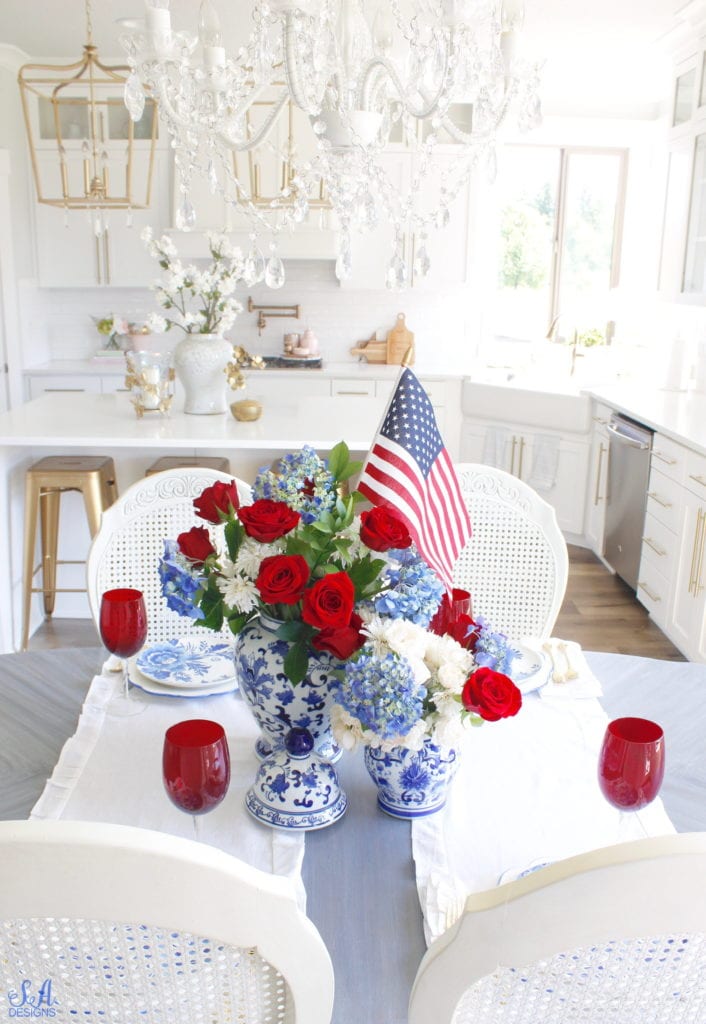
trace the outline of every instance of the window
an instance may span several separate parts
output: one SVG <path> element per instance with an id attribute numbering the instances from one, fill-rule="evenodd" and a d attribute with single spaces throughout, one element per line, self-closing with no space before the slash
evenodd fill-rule
<path id="1" fill-rule="evenodd" d="M 496 336 L 537 341 L 547 335 L 553 322 L 561 330 L 591 331 L 603 328 L 609 318 L 607 308 L 608 292 L 617 285 L 627 151 L 545 147 L 508 147 L 499 161 L 500 170 L 495 190 L 497 221 L 497 276 L 491 329 Z"/>

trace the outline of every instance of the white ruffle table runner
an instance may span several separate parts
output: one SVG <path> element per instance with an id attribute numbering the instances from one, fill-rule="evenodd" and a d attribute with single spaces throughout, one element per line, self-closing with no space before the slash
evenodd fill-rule
<path id="1" fill-rule="evenodd" d="M 253 750 L 259 730 L 248 708 L 237 693 L 198 699 L 158 698 L 130 689 L 130 700 L 146 705 L 143 712 L 125 717 L 110 713 L 110 702 L 122 692 L 122 676 L 103 667 L 102 674 L 94 677 L 88 692 L 75 734 L 66 742 L 55 768 L 31 814 L 31 818 L 104 822 L 131 825 L 194 839 L 192 816 L 176 808 L 167 797 L 162 780 L 162 752 L 165 730 L 174 723 L 197 717 L 221 722 L 227 735 L 231 764 L 231 779 L 228 792 L 221 805 L 199 818 L 199 840 L 223 850 L 260 869 L 289 877 L 294 882 L 300 907 L 305 910 L 305 893 L 300 874 L 304 852 L 304 835 L 280 832 L 258 823 L 244 808 L 245 793 L 255 778 L 259 762 Z"/>
<path id="2" fill-rule="evenodd" d="M 429 944 L 461 915 L 467 894 L 493 888 L 505 872 L 521 871 L 533 864 L 551 862 L 622 841 L 676 832 L 659 799 L 638 813 L 620 813 L 603 798 L 597 782 L 598 757 L 608 717 L 596 698 L 602 690 L 579 651 L 571 651 L 580 671 L 576 680 L 526 695 L 519 715 L 467 731 L 458 769 L 444 810 L 412 823 L 412 840 L 418 891 L 424 917 L 425 935 Z"/>

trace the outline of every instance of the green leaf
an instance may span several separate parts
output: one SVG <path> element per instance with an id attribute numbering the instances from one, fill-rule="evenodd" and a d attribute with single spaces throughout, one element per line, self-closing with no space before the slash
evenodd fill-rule
<path id="1" fill-rule="evenodd" d="M 224 531 L 224 535 L 228 551 L 229 557 L 231 561 L 235 561 L 240 547 L 245 536 L 245 532 L 241 523 L 236 520 L 230 520 L 225 524 Z"/>
<path id="2" fill-rule="evenodd" d="M 356 596 L 362 596 L 370 586 L 378 580 L 380 575 L 385 567 L 386 563 L 383 559 L 372 559 L 369 555 L 354 562 L 348 570 L 348 572 L 354 584 L 356 591 Z"/>
<path id="3" fill-rule="evenodd" d="M 284 659 L 283 664 L 284 671 L 288 679 L 295 685 L 302 681 L 306 675 L 308 667 L 308 652 L 306 643 L 302 642 L 297 642 L 292 645 Z"/>
<path id="4" fill-rule="evenodd" d="M 236 613 L 236 614 L 229 616 L 227 621 L 230 629 L 233 634 L 236 635 L 240 633 L 246 623 L 253 617 L 253 613 Z"/>
<path id="5" fill-rule="evenodd" d="M 277 636 L 283 639 L 291 642 L 295 642 L 301 639 L 304 634 L 312 628 L 300 620 L 291 620 L 280 625 L 277 630 Z"/>
<path id="6" fill-rule="evenodd" d="M 347 478 L 342 475 L 345 471 L 346 466 L 349 464 L 349 449 L 345 442 L 341 441 L 332 449 L 328 459 L 328 468 L 337 483 Z"/>

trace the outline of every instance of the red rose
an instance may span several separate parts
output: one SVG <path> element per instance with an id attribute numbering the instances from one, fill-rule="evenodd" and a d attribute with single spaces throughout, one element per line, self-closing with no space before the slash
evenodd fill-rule
<path id="1" fill-rule="evenodd" d="M 464 685 L 462 693 L 462 702 L 466 710 L 474 712 L 487 721 L 494 721 L 516 715 L 522 704 L 522 697 L 519 689 L 509 677 L 486 667 L 481 667 L 471 674 Z"/>
<path id="2" fill-rule="evenodd" d="M 300 599 L 310 575 L 309 568 L 304 558 L 299 555 L 276 555 L 263 559 L 256 582 L 262 600 L 266 603 L 296 604 Z"/>
<path id="3" fill-rule="evenodd" d="M 316 649 L 330 653 L 340 660 L 346 660 L 365 643 L 366 637 L 361 634 L 362 619 L 354 612 L 349 625 L 340 629 L 328 628 L 322 630 L 312 638 L 311 645 Z"/>
<path id="4" fill-rule="evenodd" d="M 212 523 L 217 524 L 239 507 L 239 501 L 236 482 L 233 480 L 229 483 L 218 481 L 204 490 L 198 498 L 194 499 L 193 504 L 198 516 Z"/>
<path id="5" fill-rule="evenodd" d="M 390 508 L 383 506 L 378 506 L 370 510 L 362 512 L 360 516 L 360 538 L 365 545 L 374 551 L 383 552 L 393 549 L 403 549 L 411 546 L 412 540 L 407 527 L 397 514 Z"/>
<path id="6" fill-rule="evenodd" d="M 262 543 L 268 543 L 278 539 L 288 533 L 296 527 L 301 518 L 299 513 L 291 509 L 283 502 L 273 501 L 269 499 L 259 499 L 249 506 L 241 507 L 238 511 L 238 516 L 244 527 L 247 535 Z"/>
<path id="7" fill-rule="evenodd" d="M 177 538 L 177 545 L 180 551 L 185 557 L 198 564 L 203 564 L 207 557 L 215 552 L 207 529 L 203 527 L 193 527 L 189 531 L 179 534 Z"/>
<path id="8" fill-rule="evenodd" d="M 354 585 L 346 572 L 330 573 L 318 580 L 314 584 L 304 595 L 302 617 L 305 622 L 321 630 L 329 628 L 338 629 L 348 626 L 353 612 L 354 602 Z"/>

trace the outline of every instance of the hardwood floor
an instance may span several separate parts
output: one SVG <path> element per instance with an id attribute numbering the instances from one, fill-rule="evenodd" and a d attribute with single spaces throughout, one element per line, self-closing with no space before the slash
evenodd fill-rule
<path id="1" fill-rule="evenodd" d="M 629 654 L 665 660 L 686 661 L 684 657 L 647 615 L 647 611 L 635 598 L 634 593 L 622 579 L 610 573 L 593 553 L 584 548 L 569 546 L 570 570 L 566 594 L 554 631 L 555 635 L 579 642 L 584 650 Z"/>
<path id="2" fill-rule="evenodd" d="M 622 580 L 608 572 L 600 561 L 586 549 L 569 546 L 570 572 L 566 595 L 554 632 L 556 636 L 578 641 L 585 650 L 632 654 L 666 660 L 683 661 L 682 655 L 651 620 L 628 586 Z M 89 647 L 98 645 L 98 638 L 92 621 L 84 619 L 56 619 L 45 622 L 30 640 L 30 650 L 63 647 Z"/>

